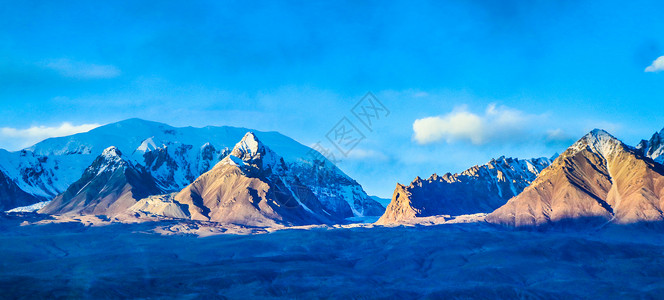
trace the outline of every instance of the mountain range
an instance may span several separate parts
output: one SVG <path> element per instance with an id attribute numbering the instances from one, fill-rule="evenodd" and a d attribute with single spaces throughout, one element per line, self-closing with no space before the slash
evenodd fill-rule
<path id="1" fill-rule="evenodd" d="M 628 146 L 604 130 L 595 129 L 584 136 L 557 157 L 522 160 L 501 157 L 481 166 L 476 166 L 458 174 L 433 175 L 425 180 L 418 177 L 408 186 L 397 184 L 393 197 L 384 214 L 375 224 L 384 225 L 408 223 L 418 218 L 433 216 L 455 216 L 469 214 L 486 213 L 485 222 L 520 228 L 567 227 L 594 227 L 612 224 L 658 223 L 664 221 L 664 167 L 661 163 L 664 158 L 664 130 L 656 133 L 648 140 L 643 140 L 635 147 Z"/>
<path id="2" fill-rule="evenodd" d="M 453 216 L 491 212 L 503 205 L 511 198 L 517 195 L 533 181 L 539 173 L 551 163 L 550 158 L 539 158 L 524 160 L 513 158 L 500 157 L 480 166 L 475 166 L 458 174 L 447 173 L 441 176 L 434 174 L 427 179 L 422 179 L 418 177 L 408 186 L 397 184 L 391 202 L 387 207 L 385 214 L 376 223 L 381 225 L 399 223 L 419 217 L 425 217 L 439 215 L 448 215 Z"/>
<path id="3" fill-rule="evenodd" d="M 281 189 L 289 187 L 288 195 L 296 195 L 306 189 L 307 197 L 314 199 L 323 214 L 322 220 L 381 215 L 385 208 L 369 197 L 359 184 L 314 150 L 276 132 L 263 132 L 242 128 L 231 127 L 177 128 L 164 124 L 136 119 L 131 119 L 96 128 L 88 132 L 65 137 L 47 139 L 31 147 L 16 152 L 0 151 L 0 197 L 0 207 L 4 210 L 52 199 L 54 200 L 39 212 L 60 214 L 73 213 L 116 215 L 131 207 L 143 198 L 165 198 L 167 194 L 180 192 L 184 189 L 191 188 L 190 184 L 203 181 L 201 176 L 214 169 L 215 165 L 225 166 L 245 160 L 253 154 L 240 154 L 237 144 L 245 144 L 244 149 L 269 151 L 271 159 L 278 157 L 278 162 L 254 166 L 266 174 L 277 170 L 267 169 L 280 165 L 278 176 L 288 183 L 270 182 Z M 249 172 L 250 177 L 258 173 Z"/>
<path id="4" fill-rule="evenodd" d="M 154 215 L 188 218 L 193 220 L 240 224 L 254 226 L 325 224 L 339 223 L 346 216 L 324 206 L 308 186 L 304 185 L 290 170 L 284 159 L 262 143 L 252 132 L 246 134 L 243 138 L 224 159 L 179 192 L 169 197 L 145 199 L 135 204 L 131 211 Z M 162 207 L 169 207 L 165 214 Z"/>
<path id="5" fill-rule="evenodd" d="M 321 224 L 338 224 L 351 217 L 380 216 L 376 225 L 388 225 L 410 223 L 421 218 L 441 216 L 445 219 L 467 215 L 480 215 L 485 222 L 519 228 L 555 226 L 602 226 L 608 224 L 658 223 L 664 220 L 664 130 L 657 132 L 634 147 L 627 145 L 604 130 L 594 129 L 558 156 L 527 159 L 500 157 L 457 174 L 432 175 L 426 179 L 418 177 L 408 185 L 398 184 L 386 209 L 363 190 L 361 186 L 318 152 L 276 132 L 265 132 L 233 127 L 179 128 L 138 119 L 130 119 L 71 136 L 48 139 L 28 148 L 14 152 L 0 150 L 0 209 L 20 211 L 39 209 L 38 213 L 61 215 L 102 215 L 119 220 L 130 218 L 169 218 L 264 227 Z"/>

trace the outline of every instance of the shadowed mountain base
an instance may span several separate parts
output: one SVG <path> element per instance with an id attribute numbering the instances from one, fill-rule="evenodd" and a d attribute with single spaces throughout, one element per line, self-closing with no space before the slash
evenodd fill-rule
<path id="1" fill-rule="evenodd" d="M 34 298 L 274 298 L 317 298 L 323 295 L 330 298 L 446 298 L 499 299 L 529 298 L 542 299 L 599 298 L 659 298 L 664 290 L 664 256 L 664 235 L 654 230 L 635 230 L 619 226 L 621 230 L 576 233 L 507 231 L 488 224 L 467 224 L 404 228 L 368 228 L 321 230 L 284 230 L 269 234 L 239 236 L 223 235 L 204 238 L 143 234 L 151 224 L 116 224 L 99 227 L 89 227 L 76 223 L 35 226 L 19 226 L 22 219 L 4 219 L 4 230 L 0 231 L 0 288 L 7 299 L 27 294 Z"/>

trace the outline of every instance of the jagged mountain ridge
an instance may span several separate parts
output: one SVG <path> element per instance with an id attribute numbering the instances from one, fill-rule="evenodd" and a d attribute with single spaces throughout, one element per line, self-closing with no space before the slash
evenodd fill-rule
<path id="1" fill-rule="evenodd" d="M 640 151 L 644 156 L 648 157 L 661 164 L 664 164 L 664 128 L 660 132 L 655 132 L 649 140 L 643 140 L 637 145 L 636 149 Z"/>
<path id="2" fill-rule="evenodd" d="M 485 218 L 489 222 L 517 227 L 535 227 L 553 225 L 599 225 L 607 223 L 628 224 L 643 222 L 659 222 L 664 220 L 664 167 L 643 155 L 643 151 L 626 145 L 605 131 L 596 129 L 586 135 L 565 151 L 520 194 Z"/>
<path id="3" fill-rule="evenodd" d="M 378 220 L 377 224 L 387 224 L 403 222 L 419 217 L 425 217 L 439 215 L 458 215 L 480 213 L 488 213 L 506 203 L 508 199 L 518 194 L 535 179 L 538 174 L 551 163 L 549 158 L 538 158 L 525 160 L 501 157 L 480 166 L 475 166 L 459 174 L 448 173 L 441 176 L 434 174 L 426 180 L 418 177 L 408 186 L 397 184 L 392 200 L 388 206 L 384 215 Z"/>
<path id="4" fill-rule="evenodd" d="M 20 205 L 26 205 L 46 199 L 51 199 L 63 192 L 73 183 L 77 181 L 83 172 L 104 149 L 113 146 L 121 150 L 129 161 L 138 166 L 143 166 L 155 180 L 159 188 L 165 193 L 179 191 L 211 168 L 230 153 L 231 149 L 250 129 L 231 127 L 177 128 L 164 124 L 136 119 L 131 119 L 96 128 L 88 132 L 65 137 L 48 139 L 26 149 L 15 152 L 0 151 L 0 168 L 8 170 L 7 175 L 20 189 L 36 198 Z M 345 174 L 321 155 L 312 155 L 312 149 L 276 132 L 265 132 L 253 131 L 265 143 L 278 152 L 303 184 L 309 187 L 327 207 L 348 217 L 364 215 L 380 215 L 384 209 L 381 205 L 369 198 L 359 184 Z"/>

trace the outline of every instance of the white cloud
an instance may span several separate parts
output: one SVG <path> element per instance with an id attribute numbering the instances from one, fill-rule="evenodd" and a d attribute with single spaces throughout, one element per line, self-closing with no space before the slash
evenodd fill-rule
<path id="1" fill-rule="evenodd" d="M 448 114 L 440 116 L 429 117 L 415 120 L 413 124 L 414 136 L 415 141 L 421 144 L 427 144 L 440 141 L 444 141 L 448 143 L 452 143 L 456 141 L 467 141 L 473 144 L 478 145 L 504 140 L 522 139 L 526 138 L 524 132 L 531 122 L 535 120 L 538 116 L 526 114 L 520 111 L 503 106 L 498 106 L 494 104 L 489 104 L 483 114 L 478 114 L 468 111 L 466 107 L 460 107 Z"/>
<path id="2" fill-rule="evenodd" d="M 82 79 L 100 79 L 113 78 L 118 76 L 122 73 L 116 66 L 110 65 L 101 65 L 72 61 L 68 59 L 59 59 L 44 63 L 43 66 L 47 68 L 55 71 L 66 77 Z"/>
<path id="3" fill-rule="evenodd" d="M 664 71 L 664 56 L 661 56 L 655 60 L 652 64 L 645 69 L 645 72 L 655 72 Z"/>
<path id="4" fill-rule="evenodd" d="M 15 150 L 32 145 L 47 138 L 65 136 L 82 132 L 86 132 L 100 126 L 100 124 L 89 124 L 73 125 L 67 122 L 65 122 L 58 126 L 33 126 L 28 128 L 22 129 L 7 127 L 0 128 L 0 142 L 4 145 L 9 145 L 10 150 Z"/>
<path id="5" fill-rule="evenodd" d="M 428 97 L 429 95 L 429 93 L 422 91 L 417 91 L 419 92 L 414 92 L 413 97 L 415 98 L 419 98 Z"/>
<path id="6" fill-rule="evenodd" d="M 550 141 L 565 141 L 570 139 L 571 137 L 565 133 L 562 129 L 553 129 L 555 130 L 550 130 L 546 131 L 546 139 Z"/>

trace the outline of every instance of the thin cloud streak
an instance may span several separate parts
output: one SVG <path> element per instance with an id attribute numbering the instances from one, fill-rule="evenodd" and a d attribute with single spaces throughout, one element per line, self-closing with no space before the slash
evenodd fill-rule
<path id="1" fill-rule="evenodd" d="M 114 78 L 120 76 L 121 72 L 118 67 L 111 65 L 102 65 L 86 63 L 67 59 L 60 59 L 49 61 L 43 64 L 45 68 L 53 70 L 66 77 L 81 79 L 105 79 Z"/>

